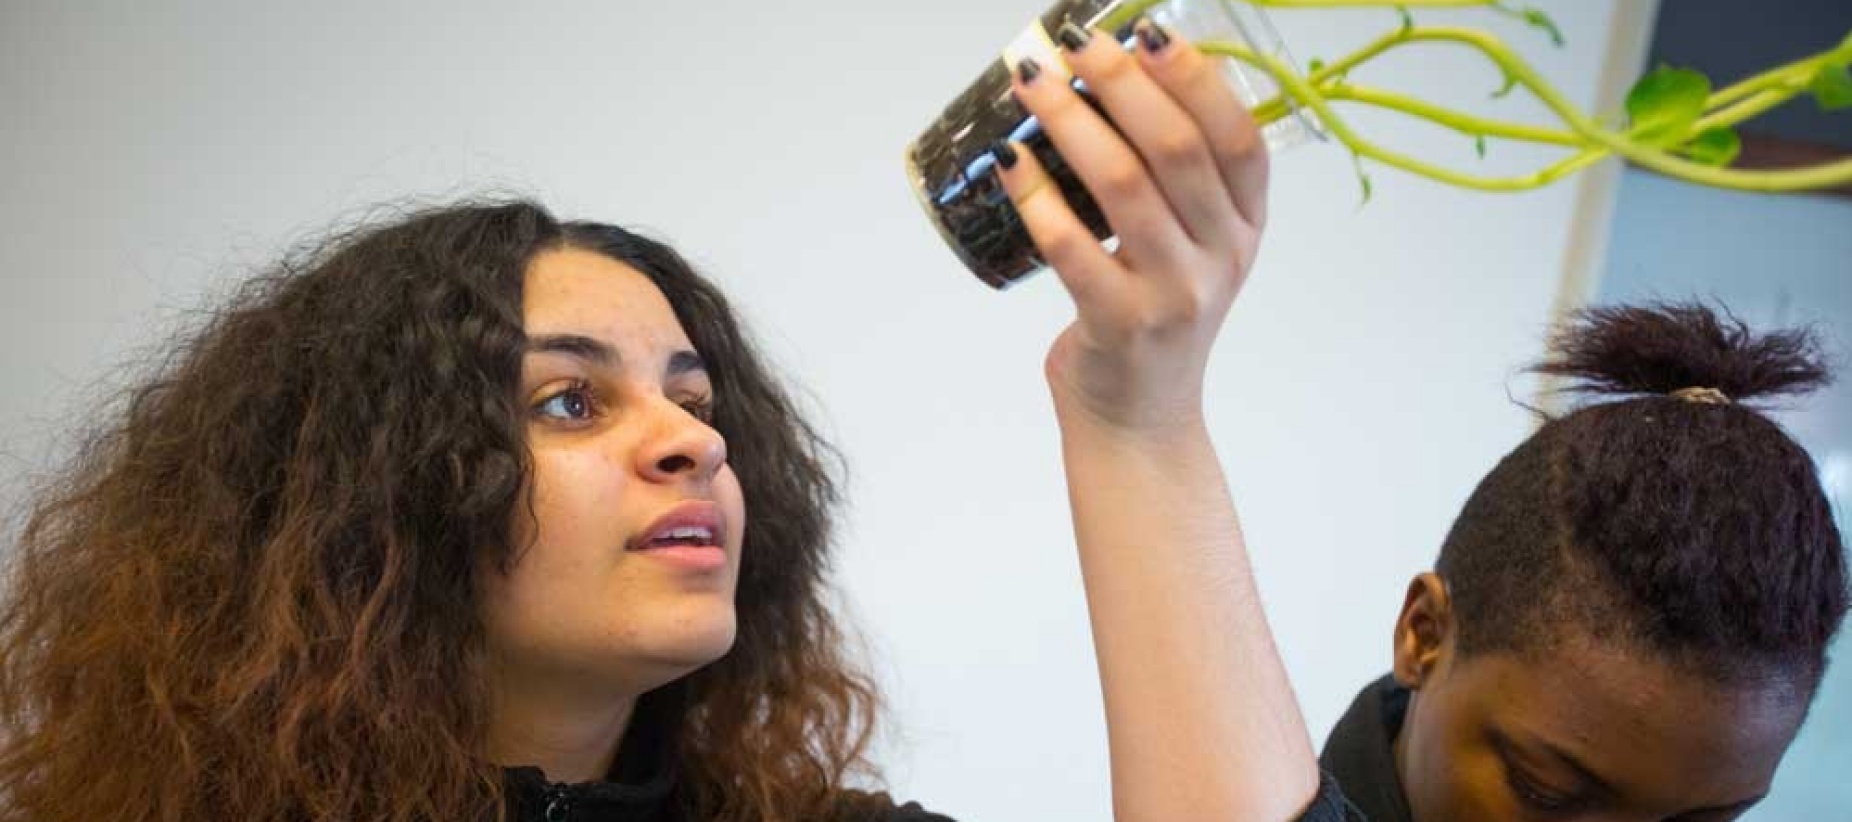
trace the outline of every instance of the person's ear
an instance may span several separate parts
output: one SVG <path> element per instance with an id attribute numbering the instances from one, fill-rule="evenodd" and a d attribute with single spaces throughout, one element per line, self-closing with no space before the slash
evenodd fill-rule
<path id="1" fill-rule="evenodd" d="M 1410 582 L 1402 609 L 1395 627 L 1393 675 L 1402 686 L 1417 691 L 1429 681 L 1451 650 L 1455 632 L 1455 623 L 1446 582 L 1435 573 L 1427 572 L 1417 576 Z"/>

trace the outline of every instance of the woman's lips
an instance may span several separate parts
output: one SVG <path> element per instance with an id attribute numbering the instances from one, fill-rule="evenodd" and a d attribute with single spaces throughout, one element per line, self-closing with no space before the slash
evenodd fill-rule
<path id="1" fill-rule="evenodd" d="M 689 571 L 698 572 L 710 572 L 717 571 L 726 567 L 728 559 L 725 549 L 718 546 L 708 545 L 671 545 L 641 549 L 638 554 L 665 561 Z"/>
<path id="2" fill-rule="evenodd" d="M 629 550 L 655 557 L 694 571 L 714 571 L 727 565 L 726 541 L 726 522 L 719 506 L 711 501 L 691 500 L 677 505 L 661 516 L 627 546 Z"/>

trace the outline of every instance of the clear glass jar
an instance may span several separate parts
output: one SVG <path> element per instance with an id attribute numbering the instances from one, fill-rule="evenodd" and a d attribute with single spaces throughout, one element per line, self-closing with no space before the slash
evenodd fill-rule
<path id="1" fill-rule="evenodd" d="M 995 288 L 1006 288 L 1046 266 L 993 172 L 990 148 L 1001 139 L 1018 140 L 1036 154 L 1080 218 L 1104 242 L 1112 232 L 1098 206 L 1043 133 L 1039 123 L 1017 104 L 1011 92 L 1011 75 L 1020 61 L 1030 57 L 1047 69 L 1070 75 L 1053 36 L 1067 21 L 1091 29 L 1126 3 L 1121 0 L 1060 0 L 1021 34 L 907 149 L 907 172 L 919 201 L 945 241 L 979 279 Z M 1237 0 L 1166 0 L 1145 12 L 1153 21 L 1197 43 L 1214 40 L 1235 42 L 1292 64 L 1285 45 L 1261 9 Z M 1273 152 L 1323 136 L 1313 118 L 1295 106 L 1291 114 L 1263 127 L 1263 138 Z M 1238 98 L 1251 107 L 1278 94 L 1278 87 L 1269 75 L 1232 60 L 1222 60 L 1225 73 Z M 1113 34 L 1129 49 L 1134 36 L 1129 24 Z M 1091 102 L 1083 84 L 1074 80 L 1077 89 Z"/>

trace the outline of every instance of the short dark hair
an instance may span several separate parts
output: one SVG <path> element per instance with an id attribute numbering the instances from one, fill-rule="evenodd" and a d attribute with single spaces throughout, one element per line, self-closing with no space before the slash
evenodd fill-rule
<path id="1" fill-rule="evenodd" d="M 1532 371 L 1569 380 L 1565 392 L 1599 400 L 1546 422 L 1484 477 L 1446 537 L 1437 565 L 1454 601 L 1461 654 L 1532 649 L 1566 637 L 1563 625 L 1657 655 L 1719 682 L 1779 676 L 1812 691 L 1825 669 L 1826 652 L 1848 609 L 1843 542 L 1813 462 L 1805 450 L 1754 405 L 1759 398 L 1805 393 L 1831 380 L 1816 334 L 1801 328 L 1757 335 L 1734 317 L 1694 302 L 1591 308 L 1575 315 L 1552 337 L 1549 356 Z M 1679 397 L 1687 389 L 1711 389 L 1720 394 Z"/>

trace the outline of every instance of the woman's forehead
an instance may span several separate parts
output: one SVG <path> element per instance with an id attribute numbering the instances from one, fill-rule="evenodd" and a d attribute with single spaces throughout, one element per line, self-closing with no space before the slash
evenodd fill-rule
<path id="1" fill-rule="evenodd" d="M 637 269 L 599 253 L 575 249 L 548 251 L 537 256 L 527 271 L 523 297 L 524 329 L 529 336 L 574 335 L 598 340 L 621 351 L 688 349 L 688 339 L 662 291 Z"/>

